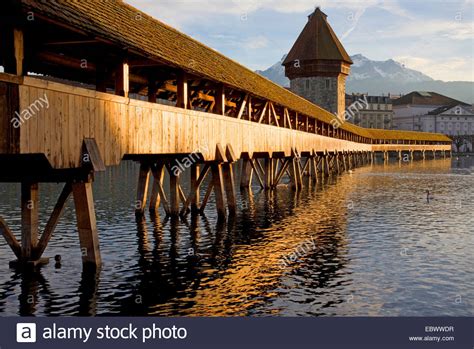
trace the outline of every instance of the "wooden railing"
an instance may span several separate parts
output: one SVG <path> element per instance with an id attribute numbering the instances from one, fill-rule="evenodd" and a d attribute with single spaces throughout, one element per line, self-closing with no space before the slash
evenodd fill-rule
<path id="1" fill-rule="evenodd" d="M 18 85 L 18 114 L 11 116 L 11 110 L 3 113 L 2 125 L 8 125 L 10 134 L 15 135 L 16 146 L 2 146 L 2 153 L 33 154 L 44 154 L 48 159 L 52 167 L 58 169 L 79 167 L 82 143 L 85 138 L 95 138 L 102 158 L 106 166 L 116 165 L 127 155 L 158 155 L 199 153 L 205 161 L 215 160 L 216 144 L 231 145 L 236 155 L 260 153 L 270 154 L 278 153 L 289 157 L 294 148 L 300 152 L 396 150 L 415 149 L 450 150 L 450 145 L 445 144 L 435 145 L 373 145 L 324 136 L 308 132 L 258 123 L 226 116 L 151 103 L 30 77 L 13 78 L 6 74 L 0 74 L 4 81 L 8 78 L 8 84 Z M 12 117 L 18 117 L 20 124 L 18 130 L 13 128 Z"/>

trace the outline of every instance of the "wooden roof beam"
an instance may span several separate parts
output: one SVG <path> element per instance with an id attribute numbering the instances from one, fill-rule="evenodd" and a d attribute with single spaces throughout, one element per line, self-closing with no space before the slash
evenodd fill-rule
<path id="1" fill-rule="evenodd" d="M 92 39 L 90 40 L 85 40 L 65 41 L 59 41 L 47 42 L 42 45 L 46 46 L 57 46 L 76 45 L 93 44 L 102 43 L 98 40 L 96 39 Z"/>
<path id="2" fill-rule="evenodd" d="M 60 65 L 69 68 L 79 70 L 83 70 L 91 72 L 97 71 L 97 65 L 92 62 L 88 62 L 85 66 L 82 60 L 75 58 L 67 56 L 45 51 L 36 54 L 36 58 L 41 61 L 46 62 L 52 64 Z M 129 74 L 131 82 L 147 86 L 148 84 L 148 78 L 133 74 Z"/>

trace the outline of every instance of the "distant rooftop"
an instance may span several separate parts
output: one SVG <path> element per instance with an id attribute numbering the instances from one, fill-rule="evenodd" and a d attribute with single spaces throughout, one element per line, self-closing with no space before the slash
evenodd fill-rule
<path id="1" fill-rule="evenodd" d="M 456 104 L 468 105 L 468 104 L 446 96 L 439 94 L 435 92 L 421 91 L 414 91 L 393 101 L 393 105 L 435 105 L 442 106 Z"/>
<path id="2" fill-rule="evenodd" d="M 430 115 L 438 115 L 443 113 L 446 112 L 446 111 L 458 106 L 464 107 L 468 106 L 470 106 L 463 103 L 455 103 L 453 104 L 444 106 L 437 108 L 433 110 L 428 113 Z"/>
<path id="3" fill-rule="evenodd" d="M 392 104 L 392 101 L 390 95 L 388 96 L 373 96 L 365 94 L 346 94 L 345 98 L 346 100 L 351 102 L 347 104 L 351 104 L 358 100 L 362 99 L 362 100 L 366 99 L 368 103 L 385 104 Z"/>

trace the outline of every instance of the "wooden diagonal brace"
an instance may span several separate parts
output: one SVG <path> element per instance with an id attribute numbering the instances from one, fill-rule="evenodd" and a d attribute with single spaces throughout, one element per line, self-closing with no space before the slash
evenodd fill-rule
<path id="1" fill-rule="evenodd" d="M 283 164 L 281 168 L 279 170 L 277 174 L 274 183 L 275 188 L 280 182 L 282 178 L 287 171 L 291 160 L 289 159 L 285 159 Z"/>
<path id="2" fill-rule="evenodd" d="M 163 186 L 164 164 L 160 163 L 158 165 L 154 166 L 151 167 L 152 172 L 154 179 L 154 184 L 160 198 L 160 202 L 161 202 L 166 213 L 168 215 L 170 214 L 170 210 L 167 198 L 163 188 Z"/>
<path id="3" fill-rule="evenodd" d="M 20 259 L 21 255 L 21 247 L 18 241 L 8 226 L 4 219 L 0 217 L 0 231 L 4 237 L 7 243 L 10 247 L 18 259 Z"/>
<path id="4" fill-rule="evenodd" d="M 196 182 L 191 184 L 194 186 L 191 188 L 191 192 L 188 196 L 185 202 L 180 213 L 180 215 L 184 215 L 186 213 L 189 206 L 194 199 L 195 199 L 196 193 L 199 188 L 209 172 L 210 168 L 210 164 L 206 164 L 204 168 L 200 174 Z"/>
<path id="5" fill-rule="evenodd" d="M 255 163 L 256 160 L 258 163 L 258 160 L 250 159 L 250 163 L 253 169 L 255 174 L 256 174 L 258 180 L 261 187 L 262 188 L 264 188 L 265 187 L 262 179 L 260 175 L 259 171 L 256 166 Z"/>
<path id="6" fill-rule="evenodd" d="M 66 203 L 72 192 L 72 183 L 66 183 L 60 195 L 52 213 L 47 223 L 43 233 L 35 250 L 33 254 L 35 260 L 40 258 L 44 252 L 50 240 L 60 218 L 64 210 Z"/>

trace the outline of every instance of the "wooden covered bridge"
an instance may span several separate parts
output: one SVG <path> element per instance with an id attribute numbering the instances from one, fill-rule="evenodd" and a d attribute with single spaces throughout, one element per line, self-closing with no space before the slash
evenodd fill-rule
<path id="1" fill-rule="evenodd" d="M 436 134 L 365 129 L 346 122 L 334 123 L 335 115 L 275 84 L 187 36 L 120 1 L 7 0 L 3 2 L 0 26 L 1 61 L 4 71 L 0 76 L 0 182 L 21 182 L 21 239 L 17 239 L 4 220 L 0 218 L 0 230 L 20 262 L 37 263 L 41 258 L 69 197 L 73 195 L 84 264 L 100 265 L 99 245 L 92 193 L 93 174 L 128 159 L 140 162 L 137 196 L 137 215 L 143 214 L 147 203 L 148 186 L 152 186 L 149 208 L 152 212 L 162 205 L 167 214 L 172 216 L 203 211 L 210 197 L 214 193 L 219 216 L 236 212 L 236 202 L 234 166 L 241 158 L 240 185 L 249 188 L 254 183 L 266 189 L 275 188 L 285 177 L 296 191 L 303 185 L 302 175 L 306 173 L 314 180 L 373 161 L 375 153 L 384 153 L 386 160 L 389 152 L 433 157 L 451 152 L 451 140 L 444 135 Z M 43 232 L 38 231 L 38 184 L 43 182 L 64 183 L 64 188 Z M 185 175 L 191 178 L 191 192 L 185 193 L 179 181 Z M 164 175 L 169 176 L 169 188 L 164 188 Z M 200 188 L 205 185 L 207 189 L 201 199 Z"/>

